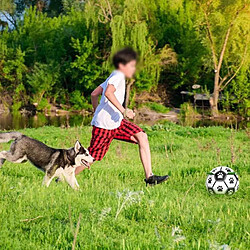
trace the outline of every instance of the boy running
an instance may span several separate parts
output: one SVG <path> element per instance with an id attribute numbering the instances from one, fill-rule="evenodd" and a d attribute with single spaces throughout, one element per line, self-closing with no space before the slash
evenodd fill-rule
<path id="1" fill-rule="evenodd" d="M 153 175 L 151 165 L 151 157 L 149 144 L 147 136 L 143 129 L 127 120 L 126 118 L 133 119 L 135 114 L 131 109 L 125 108 L 122 106 L 125 96 L 125 78 L 132 78 L 135 72 L 137 55 L 135 51 L 130 48 L 125 48 L 116 53 L 113 58 L 113 63 L 116 68 L 105 81 L 94 90 L 91 95 L 91 99 L 94 111 L 94 116 L 91 123 L 93 127 L 90 145 L 88 149 L 91 156 L 95 158 L 95 160 L 100 161 L 104 157 L 108 150 L 111 142 L 114 139 L 125 141 L 139 145 L 140 158 L 145 172 L 145 183 L 150 185 L 157 184 L 167 180 L 169 177 L 168 175 L 160 176 Z M 75 173 L 78 174 L 86 167 L 83 166 L 78 166 Z M 102 95 L 99 106 L 98 103 L 98 97 Z"/>

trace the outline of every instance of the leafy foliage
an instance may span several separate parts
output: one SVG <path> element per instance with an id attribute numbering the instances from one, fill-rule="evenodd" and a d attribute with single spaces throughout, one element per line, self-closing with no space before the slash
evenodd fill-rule
<path id="1" fill-rule="evenodd" d="M 211 57 L 211 51 L 204 24 L 204 15 L 201 6 L 206 6 L 204 1 L 178 0 L 159 0 L 155 1 L 143 0 L 106 0 L 70 1 L 66 0 L 48 1 L 1 1 L 1 11 L 9 20 L 10 27 L 2 29 L 0 39 L 0 95 L 5 96 L 7 92 L 12 99 L 11 105 L 19 103 L 16 107 L 33 102 L 41 102 L 45 98 L 48 103 L 75 105 L 79 108 L 85 103 L 90 102 L 90 92 L 105 79 L 112 69 L 111 60 L 114 53 L 123 46 L 131 46 L 139 52 L 138 69 L 131 90 L 134 96 L 142 91 L 156 91 L 159 84 L 164 86 L 170 97 L 170 101 L 176 105 L 180 105 L 179 95 L 180 90 L 191 90 L 192 84 L 206 85 L 209 93 L 213 92 L 213 61 Z M 235 22 L 233 31 L 230 35 L 221 70 L 223 74 L 236 71 L 244 56 L 244 69 L 240 69 L 237 76 L 224 88 L 230 96 L 234 92 L 238 101 L 229 105 L 229 109 L 240 110 L 245 113 L 249 104 L 246 90 L 249 80 L 249 53 L 244 53 L 248 39 L 249 16 L 245 13 Z M 228 24 L 227 20 L 231 20 L 236 8 L 240 7 L 243 0 L 232 1 L 214 0 L 209 8 L 210 19 L 218 55 Z M 82 103 L 78 98 L 84 98 Z"/>
<path id="2" fill-rule="evenodd" d="M 70 63 L 70 67 L 69 71 L 74 73 L 71 76 L 73 81 L 79 82 L 75 84 L 76 89 L 86 92 L 89 94 L 89 89 L 91 90 L 95 84 L 94 84 L 96 80 L 99 76 L 101 71 L 101 67 L 96 63 L 93 60 L 93 55 L 96 51 L 93 48 L 93 44 L 90 42 L 88 42 L 86 36 L 81 44 L 79 40 L 80 39 L 76 39 L 72 38 L 72 42 L 71 45 L 74 50 L 76 51 L 75 60 Z"/>
<path id="3" fill-rule="evenodd" d="M 73 91 L 70 97 L 70 102 L 73 108 L 73 109 L 77 110 L 86 109 L 90 109 L 91 107 L 91 106 L 84 97 L 79 90 L 75 90 L 74 93 Z"/>
<path id="4" fill-rule="evenodd" d="M 48 107 L 48 102 L 49 101 L 44 98 L 48 98 L 53 95 L 51 93 L 55 94 L 57 93 L 53 93 L 53 87 L 57 82 L 59 77 L 59 73 L 56 71 L 56 67 L 55 66 L 54 68 L 52 64 L 46 64 L 36 63 L 31 73 L 27 75 L 27 82 L 28 84 L 33 97 L 32 101 L 38 105 L 38 110 L 43 110 L 43 109 Z"/>
<path id="5" fill-rule="evenodd" d="M 159 103 L 153 102 L 148 102 L 144 104 L 143 105 L 145 106 L 150 108 L 150 109 L 160 113 L 166 113 L 170 111 L 169 108 L 168 108 L 163 105 Z"/>

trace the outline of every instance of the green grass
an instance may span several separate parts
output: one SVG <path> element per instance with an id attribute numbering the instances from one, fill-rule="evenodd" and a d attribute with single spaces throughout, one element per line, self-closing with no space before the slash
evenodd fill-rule
<path id="1" fill-rule="evenodd" d="M 71 249 L 80 214 L 80 224 L 75 246 L 78 249 L 222 249 L 222 245 L 227 245 L 232 249 L 249 249 L 249 139 L 245 131 L 233 132 L 234 144 L 230 143 L 231 130 L 219 127 L 201 128 L 182 127 L 172 124 L 143 127 L 148 134 L 151 146 L 153 167 L 154 174 L 171 174 L 169 181 L 154 187 L 146 188 L 143 181 L 144 176 L 136 145 L 117 141 L 113 141 L 109 151 L 103 161 L 95 163 L 90 170 L 83 171 L 77 178 L 81 187 L 81 191 L 75 191 L 69 188 L 65 182 L 57 184 L 53 181 L 49 189 L 41 186 L 43 174 L 29 163 L 21 164 L 14 164 L 7 162 L 0 171 L 0 249 Z M 238 192 L 232 196 L 210 196 L 205 187 L 206 173 L 216 166 L 230 164 L 232 144 L 236 155 L 236 162 L 232 168 L 240 175 L 240 187 Z M 77 138 L 87 147 L 89 143 L 91 134 L 91 127 L 77 127 L 66 129 L 51 127 L 45 127 L 37 129 L 26 129 L 22 132 L 53 147 L 67 148 L 72 146 Z M 9 149 L 9 144 L 0 144 L 0 150 Z M 36 218 L 27 222 L 22 220 Z M 128 202 L 122 207 L 126 198 Z"/>
<path id="2" fill-rule="evenodd" d="M 156 112 L 161 113 L 166 113 L 170 111 L 170 108 L 163 105 L 159 103 L 153 102 L 146 102 L 145 104 L 144 102 L 142 106 L 148 107 L 150 109 Z"/>

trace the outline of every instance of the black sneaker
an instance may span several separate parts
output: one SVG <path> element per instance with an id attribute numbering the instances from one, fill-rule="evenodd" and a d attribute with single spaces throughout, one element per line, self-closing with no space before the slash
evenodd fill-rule
<path id="1" fill-rule="evenodd" d="M 153 175 L 148 178 L 143 180 L 146 182 L 146 186 L 149 185 L 151 185 L 149 186 L 159 184 L 167 180 L 169 177 L 168 175 L 162 176 Z"/>

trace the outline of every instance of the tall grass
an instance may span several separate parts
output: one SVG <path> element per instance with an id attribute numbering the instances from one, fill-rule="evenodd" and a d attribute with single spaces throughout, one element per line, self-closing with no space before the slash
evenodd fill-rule
<path id="1" fill-rule="evenodd" d="M 78 192 L 68 187 L 66 183 L 58 183 L 53 182 L 49 188 L 41 186 L 43 174 L 29 163 L 21 164 L 14 164 L 7 162 L 0 171 L 0 249 L 163 249 L 248 249 L 249 245 L 249 139 L 245 131 L 232 131 L 221 127 L 199 128 L 183 127 L 171 124 L 142 127 L 148 134 L 151 146 L 153 167 L 154 174 L 170 174 L 171 178 L 166 183 L 153 187 L 145 187 L 143 170 L 139 158 L 137 146 L 119 141 L 113 141 L 109 151 L 103 161 L 94 163 L 91 170 L 84 170 L 77 178 L 81 188 Z M 77 127 L 66 129 L 51 127 L 45 127 L 37 129 L 27 129 L 22 132 L 53 147 L 66 148 L 73 146 L 76 139 L 80 139 L 83 145 L 88 146 L 91 134 L 91 127 Z M 238 192 L 232 196 L 210 196 L 205 187 L 206 173 L 219 164 L 230 165 L 240 176 L 240 187 Z M 9 149 L 9 144 L 0 144 L 0 150 Z"/>
<path id="2" fill-rule="evenodd" d="M 162 104 L 155 102 L 147 102 L 145 103 L 144 103 L 140 106 L 144 106 L 147 107 L 152 110 L 159 113 L 166 113 L 170 111 L 170 108 L 165 106 Z"/>

